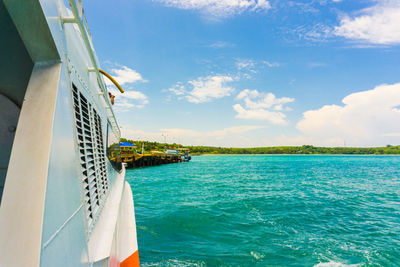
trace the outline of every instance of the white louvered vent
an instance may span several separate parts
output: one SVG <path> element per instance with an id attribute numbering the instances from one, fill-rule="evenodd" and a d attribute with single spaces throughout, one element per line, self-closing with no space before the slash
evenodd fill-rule
<path id="1" fill-rule="evenodd" d="M 99 115 L 83 95 L 79 91 L 73 84 L 73 98 L 77 136 L 77 140 L 82 174 L 81 180 L 83 189 L 83 194 L 84 204 L 88 228 L 89 233 L 92 230 L 99 212 L 103 205 L 108 191 L 109 185 L 106 167 L 104 143 L 103 140 L 101 120 Z"/>

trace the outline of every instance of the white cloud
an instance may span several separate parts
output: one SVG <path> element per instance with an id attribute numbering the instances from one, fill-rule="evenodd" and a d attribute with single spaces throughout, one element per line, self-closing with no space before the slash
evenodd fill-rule
<path id="1" fill-rule="evenodd" d="M 231 43 L 220 41 L 213 43 L 210 45 L 208 46 L 215 49 L 219 49 L 228 47 L 232 47 L 236 45 Z"/>
<path id="2" fill-rule="evenodd" d="M 382 136 L 389 137 L 400 137 L 400 132 L 395 132 L 397 133 L 387 133 L 382 135 Z"/>
<path id="3" fill-rule="evenodd" d="M 199 79 L 188 82 L 193 86 L 193 90 L 186 97 L 189 102 L 196 103 L 208 102 L 214 98 L 221 98 L 230 95 L 234 90 L 232 87 L 226 86 L 226 83 L 232 82 L 233 78 L 229 76 L 209 76 L 204 78 L 197 78 Z"/>
<path id="4" fill-rule="evenodd" d="M 149 103 L 148 98 L 146 95 L 141 92 L 137 91 L 126 91 L 122 94 L 118 91 L 114 89 L 108 90 L 115 96 L 114 105 L 118 110 L 124 112 L 128 111 L 132 108 L 142 108 Z"/>
<path id="5" fill-rule="evenodd" d="M 132 103 L 133 102 L 134 104 L 133 108 L 134 107 L 138 108 L 142 108 L 149 103 L 148 99 L 146 95 L 138 91 L 124 91 L 126 92 L 122 95 L 121 96 L 130 100 L 134 100 L 130 102 Z"/>
<path id="6" fill-rule="evenodd" d="M 137 72 L 129 67 L 120 65 L 116 65 L 117 67 L 112 68 L 110 71 L 111 76 L 123 87 L 125 93 L 120 93 L 109 79 L 105 78 L 104 80 L 107 86 L 108 91 L 112 93 L 115 97 L 115 107 L 120 111 L 128 111 L 132 108 L 142 108 L 149 103 L 147 96 L 141 92 L 134 90 L 129 89 L 128 85 L 138 82 L 148 82 L 143 79 L 142 75 Z"/>
<path id="7" fill-rule="evenodd" d="M 231 95 L 234 90 L 235 89 L 227 85 L 227 83 L 233 82 L 235 79 L 229 76 L 217 75 L 215 76 L 200 77 L 195 80 L 189 81 L 187 86 L 185 86 L 179 82 L 168 90 L 178 96 L 180 96 L 180 99 L 185 99 L 192 103 L 202 103 L 211 101 L 211 100 L 220 98 Z M 190 91 L 187 90 L 186 87 L 191 87 Z"/>
<path id="8" fill-rule="evenodd" d="M 253 78 L 253 75 L 258 73 L 260 69 L 262 69 L 266 67 L 272 68 L 281 66 L 281 64 L 276 62 L 272 62 L 265 60 L 257 60 L 249 59 L 237 58 L 239 59 L 235 59 L 235 64 L 236 68 L 239 72 L 237 77 L 241 77 L 245 79 L 249 79 Z"/>
<path id="9" fill-rule="evenodd" d="M 186 92 L 185 86 L 180 82 L 179 82 L 172 87 L 167 90 L 178 96 L 184 95 Z"/>
<path id="10" fill-rule="evenodd" d="M 148 81 L 144 80 L 140 73 L 139 73 L 132 69 L 126 66 L 119 66 L 119 68 L 115 68 L 111 69 L 110 73 L 117 82 L 121 85 L 138 82 L 146 82 Z M 109 79 L 105 79 L 106 86 L 107 85 L 113 85 L 113 84 Z"/>
<path id="11" fill-rule="evenodd" d="M 122 100 L 117 102 L 113 105 L 120 111 L 129 111 L 130 108 L 135 107 L 135 105 L 131 103 L 130 103 L 126 100 Z"/>
<path id="12" fill-rule="evenodd" d="M 123 97 L 130 98 L 128 99 L 141 100 L 147 100 L 147 96 L 142 93 L 138 91 L 126 91 L 123 95 Z M 147 105 L 147 102 L 146 103 Z"/>
<path id="13" fill-rule="evenodd" d="M 265 126 L 253 125 L 244 125 L 225 128 L 220 130 L 206 131 L 198 131 L 190 129 L 171 128 L 165 129 L 161 129 L 157 131 L 145 131 L 132 128 L 132 127 L 123 125 L 121 128 L 122 136 L 134 140 L 145 140 L 163 142 L 165 137 L 168 143 L 178 143 L 186 145 L 202 145 L 215 146 L 236 147 L 255 146 L 254 140 L 251 139 L 244 136 L 245 133 L 259 129 L 265 128 Z"/>
<path id="14" fill-rule="evenodd" d="M 263 65 L 269 67 L 279 67 L 280 65 L 280 63 L 267 61 L 268 60 L 262 60 L 244 59 L 236 59 L 236 68 L 239 70 L 248 70 L 254 73 L 255 73 L 258 71 L 254 69 L 257 67 L 262 67 Z"/>
<path id="15" fill-rule="evenodd" d="M 126 89 L 124 93 L 121 93 L 116 89 L 112 87 L 108 87 L 108 91 L 115 96 L 114 105 L 119 111 L 129 111 L 130 108 L 142 108 L 149 103 L 148 98 L 146 95 L 141 92 L 132 90 L 127 90 Z"/>
<path id="16" fill-rule="evenodd" d="M 209 132 L 208 134 L 209 136 L 220 137 L 225 137 L 226 135 L 233 134 L 239 134 L 250 131 L 258 129 L 265 128 L 264 126 L 252 125 L 244 125 L 240 126 L 237 126 L 226 128 L 222 130 L 218 130 Z"/>
<path id="17" fill-rule="evenodd" d="M 400 44 L 400 0 L 385 0 L 383 1 L 379 1 L 378 4 L 372 7 L 362 10 L 360 15 L 354 17 L 346 16 L 340 20 L 340 25 L 334 28 L 334 34 L 343 37 L 354 40 L 359 40 L 374 44 Z"/>
<path id="18" fill-rule="evenodd" d="M 310 137 L 316 143 L 326 143 L 343 145 L 345 143 L 352 146 L 367 146 L 384 145 L 387 143 L 400 143 L 400 136 L 396 134 L 400 132 L 400 112 L 399 108 L 400 102 L 400 83 L 389 85 L 380 85 L 371 90 L 354 93 L 347 96 L 342 100 L 344 105 L 326 105 L 319 109 L 307 111 L 303 113 L 303 119 L 298 122 L 297 127 L 306 137 Z"/>
<path id="19" fill-rule="evenodd" d="M 241 91 L 236 98 L 240 100 L 244 100 L 247 108 L 255 109 L 260 108 L 275 108 L 284 104 L 289 103 L 295 101 L 293 100 L 295 99 L 286 97 L 280 98 L 276 98 L 274 94 L 270 93 L 261 93 L 256 90 L 252 90 L 246 89 L 242 91 Z"/>
<path id="20" fill-rule="evenodd" d="M 274 62 L 270 62 L 265 60 L 261 62 L 269 67 L 279 67 L 280 65 L 280 63 Z"/>
<path id="21" fill-rule="evenodd" d="M 281 1 L 283 2 L 279 2 L 281 6 L 280 8 L 285 9 L 290 8 L 294 8 L 299 13 L 318 13 L 319 11 L 320 10 L 315 7 L 314 6 L 316 1 L 300 2 L 302 1 Z M 325 1 L 320 1 L 322 0 L 319 1 L 319 4 L 326 4 Z"/>
<path id="22" fill-rule="evenodd" d="M 308 24 L 291 27 L 282 27 L 283 33 L 287 41 L 296 42 L 300 39 L 306 41 L 311 44 L 314 42 L 325 42 L 329 40 L 332 36 L 332 27 L 326 25 L 322 23 L 316 23 L 314 24 Z"/>
<path id="23" fill-rule="evenodd" d="M 294 98 L 282 97 L 284 98 L 276 98 L 274 94 L 270 93 L 261 93 L 256 90 L 245 89 L 239 93 L 236 99 L 244 101 L 244 107 L 240 104 L 235 104 L 233 107 L 237 113 L 236 118 L 256 120 L 263 120 L 279 125 L 284 125 L 287 123 L 285 119 L 286 115 L 282 112 L 284 109 L 283 105 L 294 101 Z"/>
<path id="24" fill-rule="evenodd" d="M 281 112 L 274 111 L 270 111 L 266 109 L 247 109 L 243 108 L 240 104 L 235 104 L 233 107 L 234 109 L 237 113 L 236 118 L 244 119 L 257 120 L 263 120 L 268 121 L 274 124 L 282 125 L 286 124 L 285 117 L 287 116 Z"/>
<path id="25" fill-rule="evenodd" d="M 235 64 L 238 71 L 239 71 L 238 76 L 243 78 L 246 79 L 252 79 L 254 74 L 258 74 L 258 70 L 256 66 L 258 62 L 254 60 L 250 59 L 236 59 L 236 64 Z"/>
<path id="26" fill-rule="evenodd" d="M 236 66 L 238 70 L 247 69 L 252 69 L 255 65 L 256 64 L 254 60 L 248 59 L 238 59 L 236 63 Z"/>
<path id="27" fill-rule="evenodd" d="M 199 10 L 217 17 L 224 17 L 242 13 L 245 11 L 265 11 L 271 8 L 269 1 L 265 0 L 154 0 L 152 1 L 160 2 L 168 6 L 175 7 L 181 9 L 188 9 Z"/>

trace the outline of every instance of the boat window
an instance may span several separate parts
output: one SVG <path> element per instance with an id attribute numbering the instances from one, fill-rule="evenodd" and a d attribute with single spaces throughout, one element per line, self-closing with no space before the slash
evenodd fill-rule
<path id="1" fill-rule="evenodd" d="M 119 143 L 119 139 L 115 133 L 114 132 L 110 123 L 108 121 L 107 128 L 107 155 L 113 167 L 119 171 L 122 169 L 122 163 L 120 149 Z"/>

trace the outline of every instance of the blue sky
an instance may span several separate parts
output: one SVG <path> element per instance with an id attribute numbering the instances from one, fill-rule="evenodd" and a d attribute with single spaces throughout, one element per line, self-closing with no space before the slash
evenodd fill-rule
<path id="1" fill-rule="evenodd" d="M 257 0 L 89 0 L 85 2 L 85 11 L 101 66 L 121 83 L 127 92 L 122 95 L 117 92 L 115 110 L 124 137 L 142 140 L 176 142 L 188 145 L 209 145 L 235 147 L 285 145 L 374 146 L 400 143 L 400 1 L 351 0 L 305 0 L 301 1 Z M 110 90 L 115 91 L 111 84 Z"/>

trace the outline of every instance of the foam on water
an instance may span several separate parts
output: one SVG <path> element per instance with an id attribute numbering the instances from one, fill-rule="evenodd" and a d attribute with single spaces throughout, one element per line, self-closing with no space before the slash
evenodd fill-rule
<path id="1" fill-rule="evenodd" d="M 160 266 L 171 267 L 201 267 L 205 266 L 205 263 L 204 262 L 200 262 L 190 261 L 186 260 L 186 261 L 174 259 L 170 259 L 164 261 L 152 263 L 141 263 L 141 266 L 144 267 L 151 267 L 155 266 L 160 267 Z"/>
<path id="2" fill-rule="evenodd" d="M 333 261 L 328 262 L 321 263 L 314 265 L 314 267 L 359 267 L 363 265 L 361 264 L 345 264 Z"/>
<path id="3" fill-rule="evenodd" d="M 140 259 L 143 266 L 344 266 L 400 266 L 400 156 L 201 156 L 193 158 L 193 162 L 127 170 L 127 178 L 132 187 L 134 196 Z"/>

